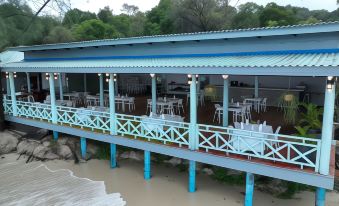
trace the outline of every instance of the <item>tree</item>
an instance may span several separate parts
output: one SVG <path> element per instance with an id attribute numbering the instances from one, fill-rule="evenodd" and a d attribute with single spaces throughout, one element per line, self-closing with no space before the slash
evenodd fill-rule
<path id="1" fill-rule="evenodd" d="M 278 6 L 277 4 L 273 3 L 268 3 L 261 13 L 259 19 L 260 17 L 260 22 L 261 26 L 277 26 L 292 25 L 297 24 L 297 21 L 294 13 L 290 10 L 289 10 L 282 6 Z"/>
<path id="2" fill-rule="evenodd" d="M 79 24 L 85 21 L 93 19 L 97 19 L 97 17 L 95 13 L 87 12 L 82 11 L 78 9 L 72 9 L 67 12 L 64 17 L 63 20 L 62 24 L 67 27 L 70 28 L 76 24 Z"/>
<path id="3" fill-rule="evenodd" d="M 103 23 L 101 20 L 96 19 L 92 19 L 83 22 L 75 27 L 73 31 L 74 35 L 77 40 L 90 40 L 101 39 L 114 38 L 119 37 L 119 34 L 114 27 L 108 24 Z"/>
<path id="4" fill-rule="evenodd" d="M 237 29 L 250 28 L 259 27 L 260 25 L 260 21 L 259 17 L 261 12 L 262 12 L 263 8 L 262 6 L 256 4 L 256 3 L 248 2 L 250 3 L 246 3 L 239 6 L 238 11 L 238 12 L 233 19 L 232 23 L 232 27 Z"/>
<path id="5" fill-rule="evenodd" d="M 146 14 L 147 20 L 146 24 L 145 25 L 145 33 L 148 35 L 162 34 L 166 34 L 173 33 L 174 31 L 174 25 L 173 20 L 171 15 L 172 13 L 172 5 L 171 0 L 160 0 L 159 4 Z"/>
<path id="6" fill-rule="evenodd" d="M 121 11 L 127 14 L 128 15 L 135 15 L 138 11 L 139 13 L 139 9 L 138 7 L 134 5 L 130 5 L 126 3 L 124 3 L 122 7 Z"/>
<path id="7" fill-rule="evenodd" d="M 99 19 L 105 23 L 106 23 L 110 22 L 113 17 L 113 10 L 111 10 L 109 6 L 105 6 L 104 9 L 100 9 L 98 15 L 97 15 Z"/>
<path id="8" fill-rule="evenodd" d="M 70 42 L 74 40 L 73 36 L 71 32 L 71 31 L 66 28 L 62 26 L 55 26 L 50 32 L 44 39 L 44 43 L 57 43 Z"/>

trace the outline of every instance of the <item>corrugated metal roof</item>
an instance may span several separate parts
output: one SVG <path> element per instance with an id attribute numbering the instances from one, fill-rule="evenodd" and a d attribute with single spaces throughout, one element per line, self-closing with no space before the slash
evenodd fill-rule
<path id="1" fill-rule="evenodd" d="M 285 54 L 263 55 L 248 55 L 222 56 L 200 57 L 183 57 L 161 58 L 127 58 L 129 59 L 122 58 L 90 60 L 79 60 L 35 61 L 26 61 L 4 64 L 2 68 L 83 68 L 154 68 L 165 67 L 176 68 L 191 67 L 189 68 L 206 67 L 210 68 L 213 67 L 245 67 L 249 68 L 262 67 L 267 67 L 271 68 L 278 67 L 339 67 L 339 53 L 333 52 L 331 53 L 317 53 L 295 54 Z"/>
<path id="2" fill-rule="evenodd" d="M 14 62 L 22 61 L 24 58 L 24 53 L 22 52 L 10 51 L 6 51 L 1 53 L 0 54 L 0 65 L 3 64 L 7 63 Z"/>
<path id="3" fill-rule="evenodd" d="M 182 41 L 207 40 L 217 39 L 234 38 L 252 37 L 263 36 L 275 36 L 280 35 L 301 34 L 311 33 L 332 32 L 339 32 L 339 22 L 322 22 L 324 23 L 311 24 L 295 25 L 287 26 L 271 27 L 253 28 L 245 29 L 229 30 L 215 31 L 201 32 L 191 33 L 171 34 L 165 35 L 145 36 L 125 38 L 110 39 L 75 42 L 54 44 L 50 44 L 29 46 L 22 46 L 10 48 L 7 50 L 14 51 L 23 51 L 42 50 L 57 49 L 72 48 L 87 47 L 100 46 L 119 45 L 130 44 L 153 43 L 161 42 Z"/>

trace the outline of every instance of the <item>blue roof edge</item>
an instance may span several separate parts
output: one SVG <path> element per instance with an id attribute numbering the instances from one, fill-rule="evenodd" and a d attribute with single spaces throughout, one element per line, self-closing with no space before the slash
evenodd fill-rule
<path id="1" fill-rule="evenodd" d="M 277 36 L 282 35 L 305 34 L 315 33 L 334 32 L 339 32 L 339 22 L 338 21 L 334 22 L 325 22 L 314 24 L 307 24 L 286 26 L 274 27 L 268 27 L 232 30 L 213 31 L 205 32 L 187 33 L 162 35 L 133 37 L 127 38 L 109 39 L 75 42 L 52 44 L 48 44 L 28 46 L 24 46 L 12 47 L 8 48 L 9 51 L 30 51 L 43 50 L 60 49 L 73 48 L 86 47 L 103 46 L 118 45 L 137 44 L 154 43 L 169 42 L 178 41 L 176 42 L 184 41 L 207 40 L 213 40 L 229 38 L 241 38 L 263 36 Z"/>

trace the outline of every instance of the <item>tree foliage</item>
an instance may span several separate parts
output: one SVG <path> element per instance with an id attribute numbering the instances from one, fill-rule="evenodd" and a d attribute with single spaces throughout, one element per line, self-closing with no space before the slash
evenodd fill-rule
<path id="1" fill-rule="evenodd" d="M 188 32 L 193 32 L 228 29 L 251 28 L 265 26 L 276 26 L 314 23 L 339 20 L 339 9 L 332 12 L 325 10 L 310 10 L 305 8 L 290 6 L 280 6 L 274 3 L 270 3 L 265 6 L 261 6 L 252 2 L 239 5 L 236 7 L 231 6 L 230 0 L 160 0 L 158 5 L 146 12 L 141 12 L 137 6 L 124 4 L 121 10 L 121 14 L 115 15 L 110 7 L 107 6 L 100 10 L 97 14 L 90 12 L 77 9 L 68 9 L 62 17 L 49 16 L 43 13 L 36 17 L 37 8 L 31 8 L 27 5 L 28 0 L 0 0 L 0 51 L 10 46 L 65 42 L 109 38 L 165 34 Z M 61 10 L 67 9 L 69 0 L 50 0 L 51 6 L 55 5 Z M 31 0 L 43 4 L 47 0 Z"/>

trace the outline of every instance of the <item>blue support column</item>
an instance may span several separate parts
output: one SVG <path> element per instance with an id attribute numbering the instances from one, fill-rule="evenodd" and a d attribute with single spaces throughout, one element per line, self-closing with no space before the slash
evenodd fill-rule
<path id="1" fill-rule="evenodd" d="M 255 76 L 255 89 L 254 96 L 256 99 L 259 95 L 259 80 L 258 76 Z"/>
<path id="2" fill-rule="evenodd" d="M 334 116 L 335 100 L 335 86 L 336 88 L 335 82 L 330 89 L 327 84 L 325 94 L 324 110 L 322 128 L 321 142 L 320 155 L 320 162 L 319 170 L 320 174 L 324 175 L 328 175 L 329 173 L 330 159 L 333 131 L 333 120 Z"/>
<path id="3" fill-rule="evenodd" d="M 189 184 L 188 188 L 189 192 L 195 192 L 196 188 L 196 182 L 195 184 L 196 176 L 196 162 L 191 160 L 189 162 Z"/>
<path id="4" fill-rule="evenodd" d="M 18 115 L 17 110 L 17 105 L 16 98 L 15 89 L 14 76 L 13 72 L 9 72 L 9 78 L 11 95 L 12 105 L 13 116 L 17 116 Z"/>
<path id="5" fill-rule="evenodd" d="M 196 131 L 197 127 L 197 85 L 195 73 L 191 75 L 192 80 L 190 86 L 190 118 L 189 135 L 190 149 L 193 150 L 197 149 L 197 144 L 198 144 Z M 195 161 L 190 160 L 189 165 L 189 192 L 195 192 L 196 185 L 195 183 L 196 163 Z"/>
<path id="6" fill-rule="evenodd" d="M 116 135 L 116 116 L 115 105 L 114 82 L 114 74 L 109 74 L 109 99 L 110 117 L 110 134 L 112 135 Z"/>
<path id="7" fill-rule="evenodd" d="M 54 141 L 57 141 L 59 136 L 59 133 L 57 131 L 53 131 L 53 137 Z"/>
<path id="8" fill-rule="evenodd" d="M 99 74 L 99 94 L 100 98 L 99 96 L 100 102 L 100 107 L 104 107 L 104 79 L 103 74 Z"/>
<path id="9" fill-rule="evenodd" d="M 144 151 L 144 178 L 145 180 L 149 180 L 151 177 L 151 155 L 150 151 Z"/>
<path id="10" fill-rule="evenodd" d="M 80 138 L 81 153 L 81 155 L 82 159 L 86 159 L 87 148 L 86 139 L 87 138 L 81 137 Z"/>
<path id="11" fill-rule="evenodd" d="M 31 93 L 31 86 L 30 79 L 30 75 L 27 71 L 26 73 L 27 79 L 27 89 L 28 93 Z"/>
<path id="12" fill-rule="evenodd" d="M 56 105 L 55 88 L 54 79 L 54 75 L 53 73 L 49 73 L 49 78 L 50 94 L 51 108 L 52 118 L 52 122 L 53 124 L 57 124 L 57 110 Z M 54 140 L 57 140 L 58 138 L 58 132 L 54 131 L 53 134 Z"/>
<path id="13" fill-rule="evenodd" d="M 116 156 L 116 144 L 112 144 L 111 142 L 110 147 L 110 164 L 111 168 L 115 168 L 117 167 Z"/>
<path id="14" fill-rule="evenodd" d="M 228 75 L 224 75 L 222 76 L 224 80 L 223 91 L 223 127 L 227 127 L 228 125 L 228 111 L 229 95 L 229 84 Z"/>
<path id="15" fill-rule="evenodd" d="M 152 92 L 151 90 L 152 94 L 152 113 L 154 114 L 158 113 L 156 111 L 156 76 L 155 74 L 151 74 L 152 80 Z"/>
<path id="16" fill-rule="evenodd" d="M 63 95 L 63 88 L 62 77 L 62 73 L 60 73 L 58 74 L 59 78 L 58 80 L 59 82 L 59 92 L 60 100 L 64 100 Z"/>
<path id="17" fill-rule="evenodd" d="M 315 205 L 316 206 L 325 206 L 326 190 L 323 188 L 317 188 L 316 190 Z"/>
<path id="18" fill-rule="evenodd" d="M 11 94 L 10 87 L 10 83 L 9 78 L 10 77 L 6 78 L 6 85 L 7 91 L 6 89 L 7 96 L 10 96 Z"/>
<path id="19" fill-rule="evenodd" d="M 254 184 L 254 175 L 251 173 L 246 173 L 246 187 L 245 200 L 244 205 L 247 206 L 252 206 L 253 204 L 253 200 Z"/>

